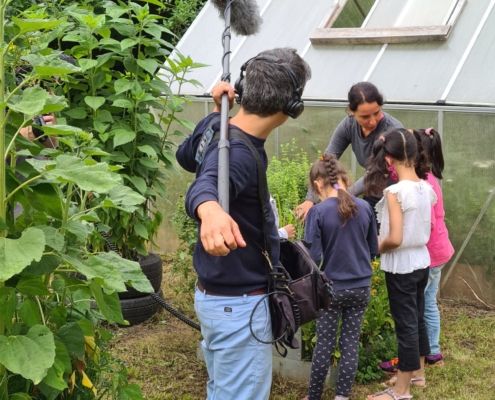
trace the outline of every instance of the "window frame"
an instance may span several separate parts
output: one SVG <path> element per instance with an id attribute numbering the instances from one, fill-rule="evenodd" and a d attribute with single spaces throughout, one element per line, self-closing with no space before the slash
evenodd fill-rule
<path id="1" fill-rule="evenodd" d="M 347 2 L 353 0 L 339 0 L 334 2 L 330 10 L 325 17 L 323 22 L 317 29 L 310 38 L 311 44 L 316 45 L 341 44 L 375 44 L 398 43 L 411 43 L 441 41 L 446 41 L 449 37 L 467 1 L 468 0 L 458 0 L 458 1 L 449 19 L 445 25 L 416 26 L 404 27 L 376 28 L 331 28 L 331 27 L 342 11 Z"/>

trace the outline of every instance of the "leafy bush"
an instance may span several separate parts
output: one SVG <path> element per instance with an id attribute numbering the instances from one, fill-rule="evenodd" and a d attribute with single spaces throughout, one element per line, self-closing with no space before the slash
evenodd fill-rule
<path id="1" fill-rule="evenodd" d="M 292 224 L 296 227 L 297 233 L 297 237 L 304 237 L 304 232 L 303 227 L 299 220 L 295 217 L 294 212 L 296 206 L 304 201 L 307 192 L 308 184 L 308 176 L 311 165 L 308 160 L 307 155 L 302 149 L 298 151 L 295 139 L 290 142 L 280 147 L 281 156 L 280 159 L 273 157 L 268 165 L 267 174 L 268 187 L 271 195 L 276 200 L 280 221 L 280 226 Z"/>

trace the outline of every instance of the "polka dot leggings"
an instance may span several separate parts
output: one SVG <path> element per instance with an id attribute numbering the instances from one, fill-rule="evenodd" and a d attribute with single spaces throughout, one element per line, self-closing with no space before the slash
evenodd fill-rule
<path id="1" fill-rule="evenodd" d="M 323 393 L 324 384 L 329 368 L 331 357 L 335 347 L 339 320 L 342 313 L 342 321 L 339 342 L 341 357 L 339 366 L 336 396 L 349 397 L 351 393 L 351 389 L 356 373 L 358 362 L 359 339 L 363 317 L 370 299 L 370 287 L 363 287 L 349 290 L 336 291 L 336 299 L 332 300 L 329 310 L 322 310 L 322 315 L 316 321 L 317 340 L 313 355 L 308 396 L 308 400 L 320 400 Z"/>

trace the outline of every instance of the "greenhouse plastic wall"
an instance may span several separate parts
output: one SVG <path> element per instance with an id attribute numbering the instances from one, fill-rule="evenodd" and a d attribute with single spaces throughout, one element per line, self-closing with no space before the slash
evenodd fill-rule
<path id="1" fill-rule="evenodd" d="M 409 105 L 388 105 L 383 109 L 402 122 L 405 127 L 416 128 L 435 127 L 442 133 L 445 161 L 444 179 L 442 183 L 448 231 L 456 252 L 443 271 L 440 295 L 445 298 L 462 298 L 478 302 L 495 302 L 495 198 L 495 108 L 423 106 Z M 346 115 L 346 103 L 306 102 L 306 110 L 299 119 L 289 121 L 270 135 L 265 147 L 270 158 L 279 155 L 280 146 L 295 138 L 297 148 L 304 149 L 311 161 L 317 158 L 318 151 L 322 151 L 327 147 L 334 129 Z M 194 175 L 181 170 L 180 176 L 172 176 L 167 183 L 170 203 L 158 205 L 164 215 L 164 221 L 157 242 L 160 246 L 156 251 L 164 253 L 174 251 L 179 244 L 170 222 L 179 196 L 184 195 L 188 185 L 194 179 Z M 198 101 L 187 109 L 185 117 L 196 123 L 213 109 L 212 103 Z M 356 162 L 349 148 L 341 159 L 355 178 L 361 177 L 364 171 Z"/>

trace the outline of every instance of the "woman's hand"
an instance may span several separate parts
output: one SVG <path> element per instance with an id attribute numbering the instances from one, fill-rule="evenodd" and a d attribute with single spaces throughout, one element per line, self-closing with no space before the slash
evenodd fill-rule
<path id="1" fill-rule="evenodd" d="M 307 200 L 302 203 L 296 207 L 296 217 L 302 221 L 303 222 L 304 222 L 307 214 L 310 209 L 315 204 L 311 201 Z"/>

